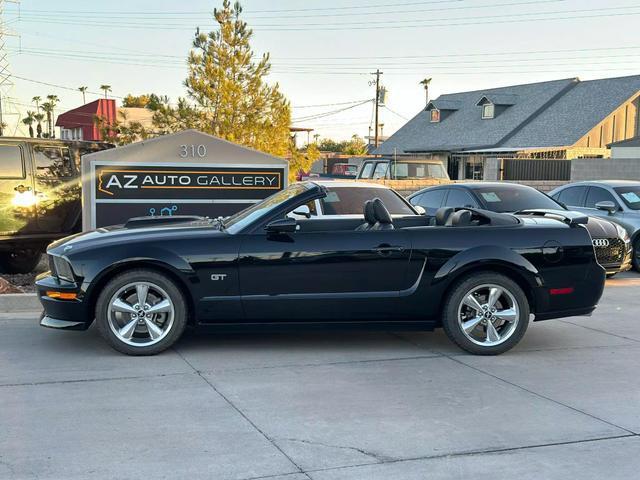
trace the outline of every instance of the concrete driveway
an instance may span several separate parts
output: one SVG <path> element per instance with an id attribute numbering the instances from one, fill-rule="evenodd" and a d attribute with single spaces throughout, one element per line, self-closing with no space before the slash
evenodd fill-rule
<path id="1" fill-rule="evenodd" d="M 271 479 L 275 480 L 402 479 L 602 479 L 636 479 L 640 470 L 640 328 L 640 275 L 626 274 L 609 282 L 601 305 L 594 316 L 532 324 L 520 346 L 501 357 L 472 357 L 453 347 L 442 333 L 345 333 L 202 336 L 187 335 L 174 350 L 155 357 L 133 359 L 108 349 L 93 328 L 86 332 L 59 332 L 38 327 L 36 314 L 6 315 L 0 319 L 0 479 Z"/>

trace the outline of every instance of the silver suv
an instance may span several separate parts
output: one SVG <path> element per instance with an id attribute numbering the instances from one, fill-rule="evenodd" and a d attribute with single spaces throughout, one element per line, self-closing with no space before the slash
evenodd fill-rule
<path id="1" fill-rule="evenodd" d="M 640 181 L 627 181 L 603 180 L 601 181 L 586 181 L 569 184 L 558 188 L 550 192 L 551 196 L 571 209 L 580 211 L 591 216 L 599 216 L 615 222 L 623 227 L 628 233 L 631 238 L 634 251 L 633 256 L 633 267 L 640 272 Z"/>

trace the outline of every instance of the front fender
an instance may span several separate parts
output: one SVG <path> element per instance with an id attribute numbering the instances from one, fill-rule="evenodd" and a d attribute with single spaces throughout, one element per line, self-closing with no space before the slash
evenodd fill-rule
<path id="1" fill-rule="evenodd" d="M 470 269 L 485 266 L 490 269 L 493 266 L 500 266 L 511 270 L 515 270 L 532 287 L 537 287 L 543 284 L 542 278 L 537 268 L 528 260 L 518 253 L 508 248 L 494 245 L 487 245 L 485 246 L 478 246 L 462 251 L 451 258 L 444 264 L 440 268 L 433 277 L 434 284 L 449 280 Z"/>

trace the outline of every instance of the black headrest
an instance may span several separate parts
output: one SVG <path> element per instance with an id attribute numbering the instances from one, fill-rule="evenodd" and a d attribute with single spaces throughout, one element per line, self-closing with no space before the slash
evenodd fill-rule
<path id="1" fill-rule="evenodd" d="M 376 221 L 382 224 L 393 224 L 392 218 L 389 212 L 385 206 L 380 198 L 374 198 L 372 201 L 373 208 Z"/>
<path id="2" fill-rule="evenodd" d="M 446 225 L 448 219 L 455 209 L 451 207 L 441 207 L 436 211 L 435 216 L 435 221 L 437 226 L 442 226 Z"/>
<path id="3" fill-rule="evenodd" d="M 470 225 L 472 220 L 473 216 L 472 212 L 468 210 L 460 210 L 451 215 L 447 224 L 455 227 L 462 226 L 466 226 Z"/>
<path id="4" fill-rule="evenodd" d="M 363 210 L 364 218 L 365 222 L 371 225 L 375 224 L 376 220 L 374 212 L 373 204 L 372 200 L 367 200 L 364 204 Z"/>

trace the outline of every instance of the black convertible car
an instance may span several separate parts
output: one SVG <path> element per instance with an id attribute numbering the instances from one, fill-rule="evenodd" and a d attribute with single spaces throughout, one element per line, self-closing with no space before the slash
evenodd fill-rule
<path id="1" fill-rule="evenodd" d="M 35 284 L 44 309 L 41 325 L 60 329 L 85 330 L 95 320 L 100 333 L 116 350 L 131 355 L 157 354 L 178 340 L 187 325 L 240 329 L 267 327 L 338 326 L 428 330 L 442 326 L 453 342 L 475 354 L 499 354 L 513 347 L 524 335 L 532 312 L 537 320 L 589 314 L 594 310 L 603 290 L 605 271 L 596 261 L 590 235 L 584 227 L 587 217 L 570 212 L 534 212 L 517 216 L 467 208 L 438 210 L 433 218 L 415 214 L 407 202 L 407 216 L 391 216 L 380 198 L 365 201 L 363 218 L 291 218 L 290 213 L 327 194 L 327 188 L 312 182 L 298 183 L 227 219 L 188 217 L 131 219 L 123 226 L 104 228 L 60 240 L 49 247 L 51 271 L 40 276 Z"/>

